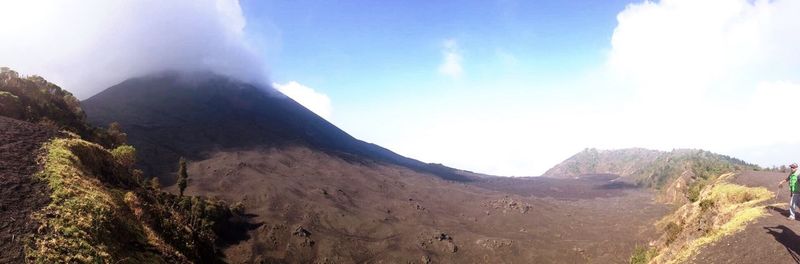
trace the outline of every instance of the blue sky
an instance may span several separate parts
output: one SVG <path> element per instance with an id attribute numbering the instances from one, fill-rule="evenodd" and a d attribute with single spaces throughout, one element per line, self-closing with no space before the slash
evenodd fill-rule
<path id="1" fill-rule="evenodd" d="M 507 176 L 538 176 L 551 166 L 586 148 L 612 149 L 638 147 L 665 150 L 677 148 L 700 148 L 733 156 L 768 167 L 800 161 L 800 130 L 795 103 L 800 96 L 800 0 L 666 0 L 644 1 L 366 1 L 147 0 L 5 1 L 0 17 L 0 29 L 0 62 L 24 74 L 39 74 L 84 99 L 128 78 L 165 70 L 208 70 L 248 81 L 269 84 L 356 137 L 416 159 L 474 171 Z"/>
<path id="2" fill-rule="evenodd" d="M 793 161 L 800 152 L 774 146 L 799 145 L 794 137 L 752 128 L 733 128 L 742 118 L 774 120 L 784 109 L 773 108 L 771 101 L 781 92 L 796 93 L 796 65 L 783 58 L 797 38 L 786 39 L 784 44 L 771 45 L 782 40 L 781 31 L 798 25 L 789 13 L 797 8 L 797 1 L 755 1 L 721 0 L 695 2 L 686 0 L 644 1 L 344 1 L 241 1 L 248 32 L 255 32 L 268 61 L 271 80 L 280 88 L 292 83 L 325 98 L 324 104 L 321 115 L 358 138 L 377 143 L 407 156 L 470 170 L 501 175 L 536 175 L 585 147 L 609 148 L 642 147 L 666 150 L 677 148 L 702 148 L 740 157 L 766 166 Z M 771 72 L 764 71 L 762 65 L 783 64 Z M 291 96 L 303 102 L 302 95 Z"/>
<path id="3" fill-rule="evenodd" d="M 541 105 L 546 108 L 554 101 L 571 100 L 570 96 L 580 96 L 587 87 L 559 85 L 575 75 L 600 67 L 605 61 L 616 22 L 616 14 L 626 6 L 626 1 L 351 1 L 345 3 L 324 1 L 241 1 L 250 30 L 262 33 L 267 47 L 271 79 L 278 83 L 296 81 L 328 96 L 333 108 L 330 120 L 357 137 L 386 146 L 403 154 L 433 162 L 444 162 L 417 150 L 403 148 L 403 142 L 413 140 L 414 130 L 423 130 L 454 116 L 485 115 L 509 115 L 504 112 L 529 111 L 531 105 Z M 443 60 L 443 43 L 449 41 L 456 43 L 461 60 L 462 73 L 456 79 L 436 71 Z"/>

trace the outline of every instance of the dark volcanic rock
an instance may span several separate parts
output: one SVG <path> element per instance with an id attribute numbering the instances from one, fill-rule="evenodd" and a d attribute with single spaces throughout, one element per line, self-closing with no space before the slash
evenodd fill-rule
<path id="1" fill-rule="evenodd" d="M 30 218 L 31 213 L 37 211 L 50 203 L 48 183 L 35 180 L 32 176 L 40 169 L 36 161 L 41 145 L 57 135 L 57 131 L 23 121 L 16 120 L 0 116 L 0 263 L 20 263 L 24 262 L 23 245 L 23 240 L 34 233 L 38 228 L 38 224 Z"/>

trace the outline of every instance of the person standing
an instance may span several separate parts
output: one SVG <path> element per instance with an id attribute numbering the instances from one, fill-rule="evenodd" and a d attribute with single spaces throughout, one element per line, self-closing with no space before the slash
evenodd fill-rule
<path id="1" fill-rule="evenodd" d="M 790 216 L 787 218 L 791 220 L 796 220 L 795 213 L 795 207 L 800 205 L 800 189 L 798 185 L 798 177 L 800 174 L 798 171 L 798 164 L 794 163 L 789 166 L 791 170 L 791 172 L 787 178 L 778 183 L 780 189 L 784 183 L 789 182 L 790 198 L 789 208 Z"/>

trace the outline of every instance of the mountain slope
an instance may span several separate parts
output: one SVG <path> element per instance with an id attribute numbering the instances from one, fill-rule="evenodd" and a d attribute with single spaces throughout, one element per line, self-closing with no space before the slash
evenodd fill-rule
<path id="1" fill-rule="evenodd" d="M 0 72 L 0 96 L 7 100 L 0 102 L 0 199 L 0 263 L 187 263 L 191 262 L 214 263 L 221 259 L 220 246 L 242 239 L 248 227 L 240 207 L 228 207 L 225 202 L 198 197 L 178 196 L 163 192 L 156 186 L 143 183 L 141 172 L 133 168 L 136 158 L 135 149 L 118 141 L 110 140 L 106 142 L 118 147 L 108 148 L 96 143 L 107 140 L 120 131 L 109 131 L 93 128 L 85 122 L 79 105 L 69 93 L 38 76 L 20 77 L 16 72 L 3 68 Z"/>
<path id="2" fill-rule="evenodd" d="M 471 180 L 450 168 L 439 165 L 424 163 L 398 155 L 379 146 L 358 140 L 273 89 L 243 83 L 210 73 L 179 74 L 173 72 L 131 79 L 114 86 L 86 100 L 82 104 L 92 124 L 105 125 L 111 122 L 119 122 L 129 135 L 129 141 L 138 148 L 143 155 L 142 164 L 146 172 L 160 177 L 168 182 L 172 178 L 165 175 L 176 170 L 174 166 L 181 155 L 192 159 L 200 159 L 218 150 L 244 148 L 255 146 L 285 146 L 298 145 L 310 147 L 352 159 L 369 159 L 398 165 L 433 174 L 448 180 L 465 181 Z"/>

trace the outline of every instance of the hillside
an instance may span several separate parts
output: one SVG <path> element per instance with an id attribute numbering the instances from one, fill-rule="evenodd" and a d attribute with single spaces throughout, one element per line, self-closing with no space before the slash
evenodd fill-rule
<path id="1" fill-rule="evenodd" d="M 651 164 L 664 153 L 659 151 L 637 148 L 614 150 L 599 150 L 591 148 L 578 153 L 569 158 L 548 170 L 541 176 L 552 177 L 564 177 L 571 178 L 583 175 L 600 174 L 614 174 L 623 177 L 631 177 L 645 167 Z"/>
<path id="2" fill-rule="evenodd" d="M 642 149 L 601 150 L 591 149 L 586 149 L 548 170 L 543 176 L 561 178 L 568 177 L 577 177 L 588 174 L 608 174 L 619 175 L 622 181 L 629 182 L 644 187 L 657 189 L 661 192 L 660 201 L 680 204 L 687 201 L 696 201 L 700 190 L 707 184 L 714 181 L 717 176 L 726 173 L 758 169 L 758 166 L 731 157 L 702 150 L 686 149 L 677 149 L 668 152 Z"/>
<path id="3" fill-rule="evenodd" d="M 88 140 L 97 139 L 108 139 L 109 131 L 96 129 L 86 124 L 77 104 L 64 104 L 73 99 L 70 94 L 40 77 L 21 77 L 15 72 L 4 68 L 0 76 L 0 92 L 8 100 L 0 104 L 0 140 L 0 215 L 4 221 L 0 227 L 0 263 L 186 263 L 195 262 L 212 263 L 222 260 L 221 246 L 245 237 L 247 226 L 241 207 L 229 207 L 226 202 L 194 196 L 178 196 L 160 191 L 159 186 L 144 182 L 141 172 L 133 168 L 136 158 L 135 149 L 125 144 L 110 149 Z M 85 133 L 82 137 L 75 133 Z"/>
<path id="4" fill-rule="evenodd" d="M 159 74 L 130 79 L 109 88 L 81 103 L 91 122 L 99 126 L 104 126 L 112 122 L 118 122 L 127 133 L 129 142 L 138 148 L 143 158 L 141 165 L 146 173 L 159 176 L 165 183 L 171 183 L 172 177 L 168 175 L 176 170 L 174 166 L 180 156 L 195 160 L 206 158 L 209 154 L 219 150 L 228 150 L 261 146 L 307 146 L 349 159 L 365 158 L 407 167 L 422 172 L 431 173 L 448 180 L 465 181 L 471 180 L 450 168 L 439 165 L 423 163 L 394 153 L 379 146 L 356 139 L 272 88 L 244 83 L 211 73 L 185 73 L 168 72 Z"/>
<path id="5" fill-rule="evenodd" d="M 21 77 L 17 72 L 5 67 L 0 67 L 0 112 L 3 116 L 44 125 L 57 129 L 64 129 L 86 137 L 92 132 L 85 122 L 86 117 L 77 99 L 70 93 L 36 75 Z"/>

